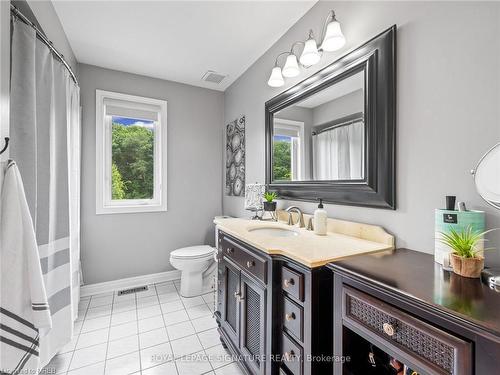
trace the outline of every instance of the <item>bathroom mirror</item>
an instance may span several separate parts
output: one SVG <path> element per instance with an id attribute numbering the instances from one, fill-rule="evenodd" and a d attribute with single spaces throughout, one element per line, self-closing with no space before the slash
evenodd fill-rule
<path id="1" fill-rule="evenodd" d="M 498 143 L 482 156 L 475 169 L 472 170 L 477 191 L 483 199 L 495 208 L 500 209 L 500 143 Z"/>
<path id="2" fill-rule="evenodd" d="M 322 198 L 327 202 L 334 203 L 395 209 L 394 149 L 395 145 L 395 49 L 396 27 L 387 30 L 290 89 L 268 101 L 265 108 L 266 120 L 266 181 L 269 189 L 277 191 L 281 198 L 311 201 Z"/>

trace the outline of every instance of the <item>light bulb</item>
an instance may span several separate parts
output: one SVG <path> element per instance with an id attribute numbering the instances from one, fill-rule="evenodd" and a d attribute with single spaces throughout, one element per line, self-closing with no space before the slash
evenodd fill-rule
<path id="1" fill-rule="evenodd" d="M 319 62 L 319 61 L 321 57 L 318 51 L 316 41 L 311 36 L 305 43 L 304 49 L 299 59 L 302 65 L 306 66 L 310 66 L 314 65 Z"/>
<path id="2" fill-rule="evenodd" d="M 341 30 L 340 23 L 333 17 L 332 22 L 328 23 L 325 35 L 321 47 L 325 51 L 330 52 L 338 50 L 343 47 L 346 41 L 344 36 Z"/>
<path id="3" fill-rule="evenodd" d="M 287 59 L 282 71 L 282 75 L 285 77 L 294 77 L 300 74 L 300 70 L 298 64 L 296 56 L 292 53 L 287 57 Z"/>
<path id="4" fill-rule="evenodd" d="M 268 85 L 272 87 L 280 87 L 284 85 L 284 80 L 282 74 L 281 69 L 279 66 L 275 66 L 272 70 L 271 75 L 268 81 Z"/>

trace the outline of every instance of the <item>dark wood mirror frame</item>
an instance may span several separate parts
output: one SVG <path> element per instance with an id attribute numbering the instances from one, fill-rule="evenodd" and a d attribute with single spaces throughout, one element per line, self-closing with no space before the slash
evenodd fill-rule
<path id="1" fill-rule="evenodd" d="M 345 55 L 308 78 L 266 102 L 265 107 L 266 141 L 266 183 L 269 190 L 276 191 L 282 199 L 306 201 L 314 201 L 320 198 L 329 203 L 391 209 L 396 209 L 395 184 L 395 133 L 396 111 L 396 26 L 394 25 L 361 46 Z M 273 149 L 273 117 L 275 113 L 316 93 L 355 73 L 365 71 L 365 153 L 366 157 L 364 179 L 360 180 L 314 181 L 272 181 Z"/>

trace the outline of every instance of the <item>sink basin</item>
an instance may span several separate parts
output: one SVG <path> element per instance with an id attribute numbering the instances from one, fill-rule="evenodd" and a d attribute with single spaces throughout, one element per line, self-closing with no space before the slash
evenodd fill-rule
<path id="1" fill-rule="evenodd" d="M 279 237 L 292 237 L 297 236 L 300 234 L 296 232 L 295 231 L 283 228 L 275 227 L 256 227 L 258 228 L 252 228 L 247 230 L 250 232 L 257 233 L 268 236 Z"/>

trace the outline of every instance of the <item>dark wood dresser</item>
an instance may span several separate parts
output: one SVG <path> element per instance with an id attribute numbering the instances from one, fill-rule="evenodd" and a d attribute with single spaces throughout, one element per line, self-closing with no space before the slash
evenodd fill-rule
<path id="1" fill-rule="evenodd" d="M 382 353 L 421 374 L 485 375 L 500 374 L 500 294 L 477 279 L 468 279 L 442 269 L 434 260 L 432 255 L 405 249 L 398 249 L 392 252 L 358 256 L 327 265 L 334 273 L 333 349 L 334 354 L 338 359 L 334 365 L 334 374 L 377 373 L 377 353 Z"/>

